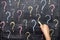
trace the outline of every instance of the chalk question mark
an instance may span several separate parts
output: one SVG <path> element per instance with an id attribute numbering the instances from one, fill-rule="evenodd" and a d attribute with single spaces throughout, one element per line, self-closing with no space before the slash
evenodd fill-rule
<path id="1" fill-rule="evenodd" d="M 22 10 L 23 12 L 26 6 L 25 4 L 21 4 L 22 6 Z"/>
<path id="2" fill-rule="evenodd" d="M 13 13 L 12 11 L 12 19 L 14 17 L 15 9 L 12 9 Z"/>
<path id="3" fill-rule="evenodd" d="M 43 1 L 46 3 L 42 6 L 41 11 L 42 14 L 44 12 L 42 12 L 47 3 L 46 0 L 42 0 L 41 0 L 41 4 Z"/>
<path id="4" fill-rule="evenodd" d="M 12 25 L 12 31 L 14 32 L 15 22 L 11 22 L 10 25 Z M 13 24 L 13 25 L 12 25 Z"/>
<path id="5" fill-rule="evenodd" d="M 54 32 L 54 31 L 55 30 L 51 29 L 50 28 L 51 36 L 53 36 Z"/>
<path id="6" fill-rule="evenodd" d="M 30 22 L 35 22 L 33 28 L 33 32 L 36 30 L 34 29 L 37 23 L 34 19 Z"/>
<path id="7" fill-rule="evenodd" d="M 46 15 L 45 17 L 49 17 L 48 21 L 47 19 L 47 25 L 51 19 L 51 16 L 50 15 Z"/>
<path id="8" fill-rule="evenodd" d="M 36 14 L 36 16 L 40 16 L 38 18 L 38 22 L 41 17 L 41 15 L 40 14 Z"/>
<path id="9" fill-rule="evenodd" d="M 2 26 L 2 30 L 4 30 L 5 24 L 5 22 L 3 21 L 1 21 L 0 24 L 4 24 Z"/>
<path id="10" fill-rule="evenodd" d="M 32 35 L 28 32 L 24 33 L 26 34 L 30 34 L 27 36 L 27 40 L 29 40 L 30 35 Z"/>
<path id="11" fill-rule="evenodd" d="M 32 6 L 29 6 L 28 9 L 30 12 L 30 18 L 31 16 L 31 15 L 33 8 Z"/>
<path id="12" fill-rule="evenodd" d="M 18 10 L 17 13 L 19 13 L 18 20 L 19 22 L 19 18 L 20 19 L 22 15 L 22 11 L 20 10 Z"/>
<path id="13" fill-rule="evenodd" d="M 7 24 L 9 19 L 9 18 L 11 15 L 12 14 L 8 11 L 7 10 L 6 14 L 9 14 L 7 18 Z"/>
<path id="14" fill-rule="evenodd" d="M 11 34 L 11 32 L 12 31 L 8 30 L 5 32 L 9 32 L 8 37 L 9 38 Z"/>
<path id="15" fill-rule="evenodd" d="M 9 1 L 9 5 L 12 6 L 11 1 L 13 0 L 7 0 Z"/>
<path id="16" fill-rule="evenodd" d="M 7 2 L 6 1 L 2 1 L 2 5 L 4 2 L 4 13 L 7 5 Z"/>
<path id="17" fill-rule="evenodd" d="M 19 8 L 20 0 L 17 2 L 17 8 Z"/>
<path id="18" fill-rule="evenodd" d="M 53 15 L 53 12 L 55 8 L 55 6 L 56 5 L 52 4 L 48 7 L 53 7 L 51 10 L 52 14 L 50 15 Z"/>
<path id="19" fill-rule="evenodd" d="M 38 11 L 39 7 L 39 5 L 38 4 L 34 5 L 36 6 L 36 13 L 40 12 Z"/>
<path id="20" fill-rule="evenodd" d="M 25 25 L 27 29 L 27 19 L 24 19 L 23 22 L 25 22 Z"/>
<path id="21" fill-rule="evenodd" d="M 22 28 L 22 24 L 20 24 L 18 28 L 20 28 L 20 34 L 21 36 Z"/>
<path id="22" fill-rule="evenodd" d="M 56 30 L 57 28 L 57 27 L 59 23 L 60 22 L 56 19 L 53 20 L 56 22 L 55 27 Z"/>
<path id="23" fill-rule="evenodd" d="M 47 4 L 50 4 L 51 0 L 49 0 L 49 3 Z"/>

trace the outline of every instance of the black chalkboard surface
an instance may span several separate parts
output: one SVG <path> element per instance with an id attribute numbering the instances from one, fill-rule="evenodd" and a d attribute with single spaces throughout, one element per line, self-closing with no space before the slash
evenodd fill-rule
<path id="1" fill-rule="evenodd" d="M 0 0 L 0 39 L 3 40 L 45 40 L 44 36 L 40 28 L 39 27 L 38 20 L 43 24 L 47 24 L 49 26 L 50 32 L 50 33 L 52 40 L 59 40 L 59 32 L 60 28 L 59 30 L 60 26 L 59 28 L 60 24 L 59 26 L 60 22 L 59 19 L 60 21 L 60 12 L 59 14 L 60 10 L 60 6 L 59 3 L 60 1 L 58 0 Z"/>

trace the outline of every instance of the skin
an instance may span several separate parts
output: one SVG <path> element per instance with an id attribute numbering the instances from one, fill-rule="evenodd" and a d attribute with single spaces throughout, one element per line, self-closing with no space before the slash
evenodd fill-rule
<path id="1" fill-rule="evenodd" d="M 44 35 L 46 40 L 51 40 L 50 34 L 49 33 L 49 29 L 48 25 L 44 24 L 42 24 L 39 22 L 38 22 L 40 25 L 40 27 Z"/>

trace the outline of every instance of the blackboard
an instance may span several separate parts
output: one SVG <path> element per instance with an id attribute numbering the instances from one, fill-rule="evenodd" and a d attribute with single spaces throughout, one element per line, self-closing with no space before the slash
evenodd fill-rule
<path id="1" fill-rule="evenodd" d="M 59 3 L 60 1 L 58 0 L 0 0 L 0 32 L 1 38 L 0 39 L 3 40 L 45 40 L 44 36 L 40 28 L 39 27 L 38 20 L 43 24 L 47 24 L 49 26 L 50 32 L 50 33 L 52 40 L 58 40 L 59 36 L 59 32 L 60 28 L 59 30 L 60 26 L 59 28 L 60 24 L 59 26 L 60 22 L 59 19 L 60 21 L 60 15 L 59 11 L 60 11 L 59 7 L 60 7 Z M 30 35 L 29 37 L 27 36 Z"/>

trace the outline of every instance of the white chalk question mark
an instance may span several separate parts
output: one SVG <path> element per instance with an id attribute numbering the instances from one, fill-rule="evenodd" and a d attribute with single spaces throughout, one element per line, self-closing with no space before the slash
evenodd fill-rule
<path id="1" fill-rule="evenodd" d="M 57 29 L 57 27 L 59 23 L 60 22 L 56 19 L 53 20 L 58 23 L 55 24 L 55 29 Z"/>
<path id="2" fill-rule="evenodd" d="M 9 1 L 9 5 L 12 6 L 11 1 L 13 0 L 7 0 Z"/>
<path id="3" fill-rule="evenodd" d="M 37 4 L 33 6 L 36 6 L 36 13 L 40 12 L 39 11 L 38 8 L 39 10 L 39 5 Z"/>
<path id="4" fill-rule="evenodd" d="M 40 21 L 38 20 L 42 17 L 41 16 L 40 14 L 36 14 L 36 16 L 39 16 L 37 21 Z"/>
<path id="5" fill-rule="evenodd" d="M 2 26 L 2 31 L 3 31 L 5 26 L 5 22 L 3 21 L 1 21 L 0 24 L 4 24 Z"/>
<path id="6" fill-rule="evenodd" d="M 15 9 L 10 9 L 13 11 L 12 14 L 12 19 L 14 17 Z"/>
<path id="7" fill-rule="evenodd" d="M 26 6 L 26 4 L 21 4 L 22 6 L 22 10 L 24 13 L 24 10 Z"/>
<path id="8" fill-rule="evenodd" d="M 12 25 L 12 31 L 14 32 L 15 22 L 11 22 L 10 25 Z M 13 24 L 13 25 L 12 25 Z"/>
<path id="9" fill-rule="evenodd" d="M 56 5 L 52 4 L 48 7 L 53 7 L 51 10 L 52 13 L 50 14 L 53 15 L 53 12 L 55 8 L 55 6 Z"/>
<path id="10" fill-rule="evenodd" d="M 28 10 L 30 11 L 30 17 L 33 15 L 31 15 L 33 8 L 32 6 L 28 6 Z"/>
<path id="11" fill-rule="evenodd" d="M 46 15 L 45 17 L 49 17 L 48 21 L 47 19 L 47 25 L 51 19 L 51 16 L 50 15 Z"/>
<path id="12" fill-rule="evenodd" d="M 42 14 L 44 12 L 42 12 L 47 3 L 46 0 L 42 0 L 41 0 L 41 4 L 43 1 L 46 3 L 42 6 L 41 11 Z"/>
<path id="13" fill-rule="evenodd" d="M 18 22 L 21 17 L 22 15 L 22 10 L 17 10 L 17 14 L 18 12 L 19 14 L 18 18 Z M 19 13 L 19 12 L 20 12 L 21 13 Z"/>
<path id="14" fill-rule="evenodd" d="M 30 35 L 27 36 L 27 40 L 29 40 L 29 38 L 31 34 L 28 32 L 26 32 L 25 35 L 28 34 Z"/>
<path id="15" fill-rule="evenodd" d="M 9 18 L 11 15 L 12 14 L 8 11 L 7 10 L 6 14 L 9 14 L 7 18 L 7 24 L 9 19 Z"/>
<path id="16" fill-rule="evenodd" d="M 36 30 L 34 29 L 37 23 L 34 19 L 30 22 L 35 22 L 33 28 L 33 32 Z"/>
<path id="17" fill-rule="evenodd" d="M 2 5 L 4 2 L 4 13 L 7 5 L 7 2 L 6 1 L 2 1 Z"/>
<path id="18" fill-rule="evenodd" d="M 25 25 L 27 29 L 27 19 L 24 19 L 23 22 L 25 22 Z"/>
<path id="19" fill-rule="evenodd" d="M 8 30 L 5 32 L 9 32 L 8 37 L 9 38 L 11 34 L 11 32 L 12 31 Z"/>

